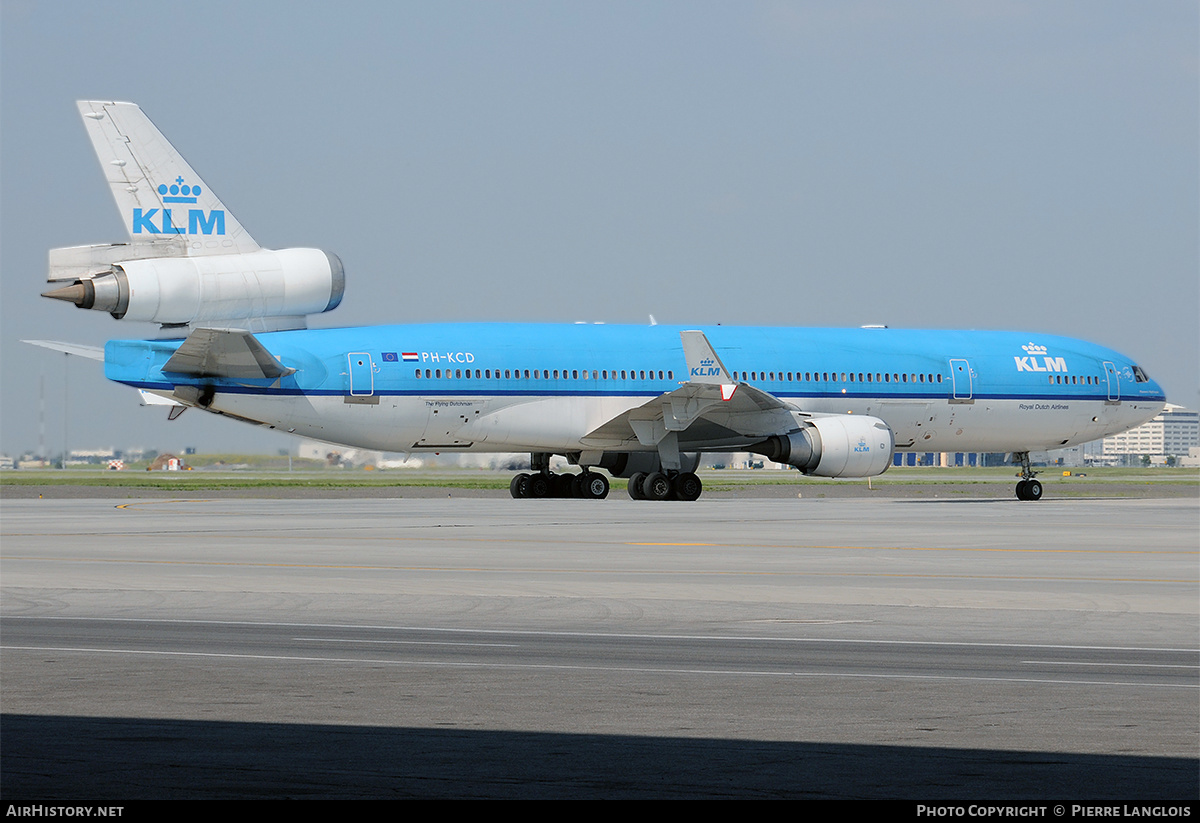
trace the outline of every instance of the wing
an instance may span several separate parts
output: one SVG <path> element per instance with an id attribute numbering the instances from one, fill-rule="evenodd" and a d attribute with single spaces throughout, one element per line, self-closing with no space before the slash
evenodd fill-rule
<path id="1" fill-rule="evenodd" d="M 683 331 L 681 335 L 690 380 L 674 390 L 611 419 L 582 438 L 583 444 L 598 451 L 657 451 L 664 471 L 681 470 L 681 452 L 751 450 L 776 461 L 794 466 L 803 473 L 829 477 L 866 477 L 881 474 L 890 464 L 894 448 L 894 436 L 884 421 L 867 415 L 806 413 L 770 393 L 734 381 L 701 331 Z"/>
<path id="2" fill-rule="evenodd" d="M 615 417 L 588 433 L 581 442 L 589 447 L 607 449 L 665 447 L 670 453 L 673 439 L 683 451 L 738 448 L 758 442 L 771 435 L 792 431 L 800 426 L 798 409 L 767 392 L 735 381 L 701 331 L 682 331 L 681 337 L 690 380 L 681 387 Z"/>

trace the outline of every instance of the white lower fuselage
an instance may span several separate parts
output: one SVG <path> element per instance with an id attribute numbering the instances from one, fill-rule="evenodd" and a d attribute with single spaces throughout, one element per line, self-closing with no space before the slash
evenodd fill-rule
<path id="1" fill-rule="evenodd" d="M 575 452 L 589 448 L 580 438 L 610 419 L 645 402 L 646 397 L 492 397 L 482 396 L 378 397 L 378 403 L 346 402 L 344 398 L 325 396 L 277 396 L 228 394 L 217 396 L 212 409 L 306 437 L 351 446 L 391 452 L 450 451 L 489 452 Z M 817 413 L 870 415 L 884 420 L 894 432 L 897 451 L 932 452 L 1003 452 L 1053 449 L 1088 442 L 1142 423 L 1162 409 L 1162 402 L 1083 400 L 980 400 L 970 403 L 930 400 L 857 399 L 843 402 L 823 398 L 799 401 L 805 410 Z M 649 450 L 631 442 L 625 450 Z M 718 450 L 722 447 L 707 444 L 696 449 Z M 743 443 L 723 448 L 744 449 Z"/>

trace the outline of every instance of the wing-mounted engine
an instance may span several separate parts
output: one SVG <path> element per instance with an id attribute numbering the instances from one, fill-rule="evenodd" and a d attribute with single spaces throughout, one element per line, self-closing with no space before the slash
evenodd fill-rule
<path id="1" fill-rule="evenodd" d="M 881 474 L 891 465 L 894 448 L 894 435 L 885 422 L 875 417 L 850 415 L 833 415 L 811 418 L 803 428 L 783 435 L 775 435 L 751 447 L 751 451 L 762 455 L 773 461 L 792 465 L 805 474 L 827 477 L 867 477 Z"/>

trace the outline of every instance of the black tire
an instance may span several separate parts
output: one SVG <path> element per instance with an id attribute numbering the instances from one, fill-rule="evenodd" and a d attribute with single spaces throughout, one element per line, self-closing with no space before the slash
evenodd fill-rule
<path id="1" fill-rule="evenodd" d="M 671 479 L 666 475 L 661 472 L 655 472 L 648 475 L 643 482 L 643 492 L 647 500 L 666 500 L 671 497 L 673 490 L 673 485 Z"/>
<path id="2" fill-rule="evenodd" d="M 607 478 L 602 475 L 597 473 L 587 472 L 581 476 L 580 487 L 583 497 L 587 499 L 603 499 L 607 496 L 610 487 Z"/>
<path id="3" fill-rule="evenodd" d="M 684 501 L 696 501 L 701 495 L 703 488 L 701 480 L 694 473 L 686 472 L 677 476 L 674 480 L 674 489 L 677 499 Z"/>
<path id="4" fill-rule="evenodd" d="M 1027 480 L 1021 480 L 1016 485 L 1016 489 L 1015 491 L 1017 499 L 1022 500 L 1027 500 L 1026 494 Z"/>
<path id="5" fill-rule="evenodd" d="M 1025 493 L 1026 495 L 1024 499 L 1031 501 L 1036 501 L 1041 499 L 1043 494 L 1042 484 L 1036 480 L 1028 480 L 1026 486 Z"/>
<path id="6" fill-rule="evenodd" d="M 646 499 L 643 489 L 643 485 L 646 475 L 641 472 L 636 472 L 628 479 L 628 492 L 631 499 L 638 500 L 642 500 Z"/>
<path id="7" fill-rule="evenodd" d="M 526 474 L 518 474 L 511 479 L 510 484 L 510 494 L 515 499 L 522 499 L 528 497 L 530 476 Z"/>
<path id="8" fill-rule="evenodd" d="M 551 496 L 558 498 L 568 498 L 573 496 L 573 487 L 574 477 L 569 474 L 559 474 L 551 476 Z"/>
<path id="9" fill-rule="evenodd" d="M 546 498 L 550 493 L 550 484 L 549 479 L 545 474 L 539 473 L 531 476 L 529 483 L 528 496 L 535 498 Z"/>

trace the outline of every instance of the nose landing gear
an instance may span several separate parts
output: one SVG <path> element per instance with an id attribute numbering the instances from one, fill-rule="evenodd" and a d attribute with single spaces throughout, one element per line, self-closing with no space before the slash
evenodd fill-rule
<path id="1" fill-rule="evenodd" d="M 1032 501 L 1041 500 L 1043 493 L 1042 484 L 1034 478 L 1037 473 L 1032 470 L 1028 452 L 1018 452 L 1013 454 L 1014 462 L 1020 461 L 1022 468 L 1022 479 L 1017 483 L 1015 492 L 1018 499 L 1024 501 Z"/>

